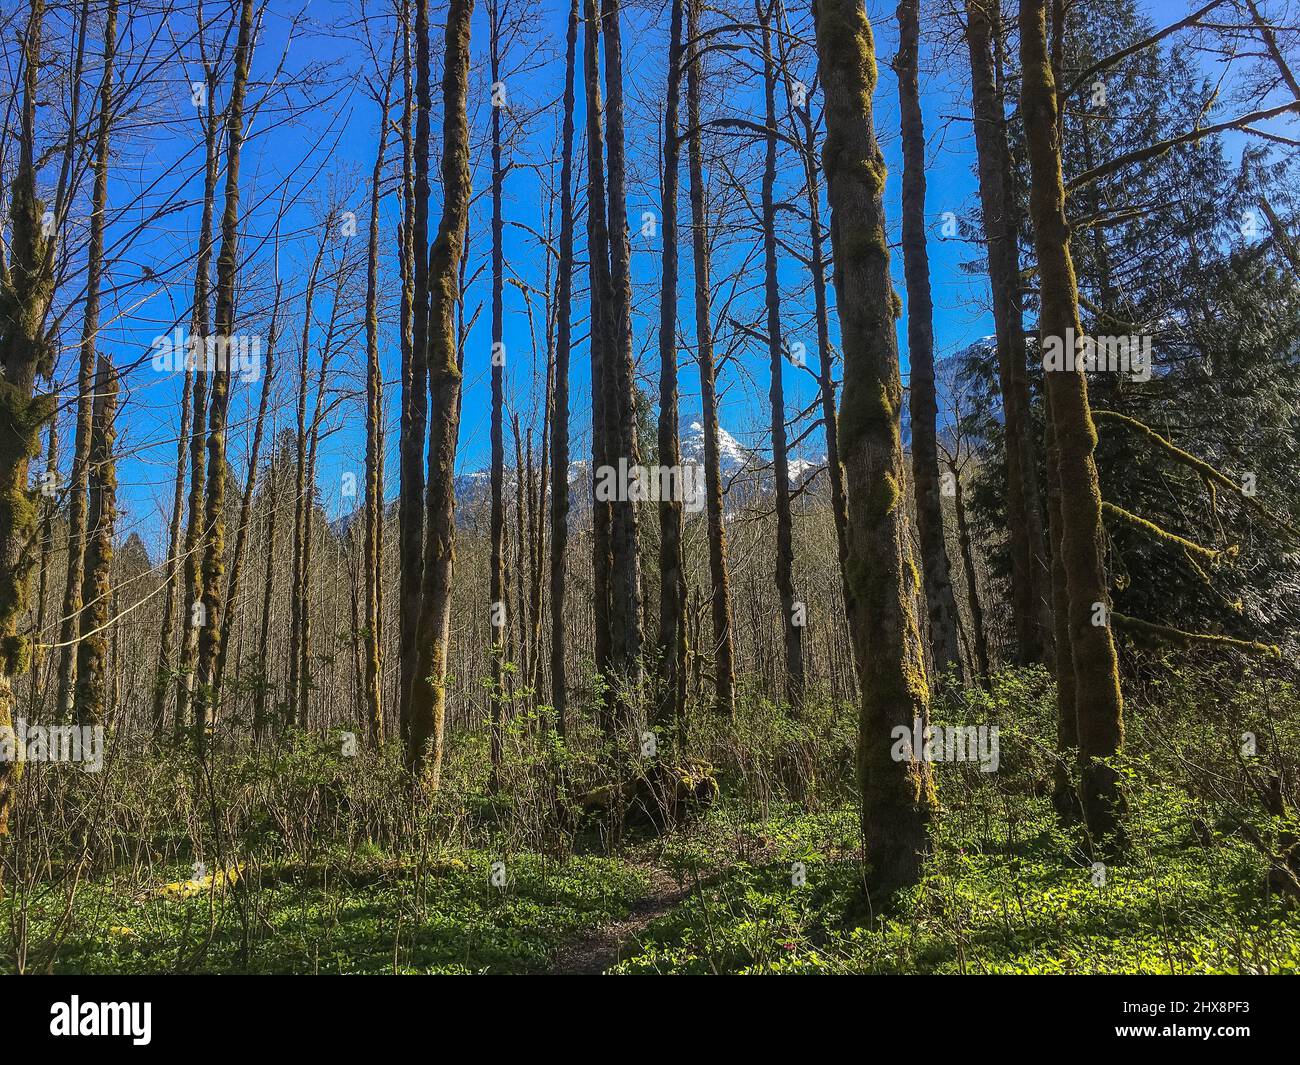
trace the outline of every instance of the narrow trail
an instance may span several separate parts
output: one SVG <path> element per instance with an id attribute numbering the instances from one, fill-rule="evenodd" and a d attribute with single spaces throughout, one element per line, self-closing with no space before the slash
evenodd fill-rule
<path id="1" fill-rule="evenodd" d="M 649 876 L 650 889 L 632 908 L 626 917 L 581 934 L 559 948 L 548 972 L 555 975 L 599 975 L 626 957 L 633 955 L 638 949 L 638 938 L 652 922 L 678 905 L 693 893 L 697 885 L 680 886 L 667 872 L 653 865 L 641 865 L 642 870 Z"/>

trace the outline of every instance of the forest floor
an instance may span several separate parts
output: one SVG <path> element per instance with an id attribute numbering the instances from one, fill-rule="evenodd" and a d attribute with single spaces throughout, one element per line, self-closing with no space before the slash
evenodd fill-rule
<path id="1" fill-rule="evenodd" d="M 1277 735 L 1277 751 L 1300 751 L 1300 701 L 1289 685 L 1266 685 L 1228 698 L 1198 675 L 1166 686 L 1159 705 L 1133 712 L 1124 772 L 1128 845 L 1123 857 L 1102 865 L 1055 816 L 1050 797 L 1055 755 L 1036 738 L 1054 734 L 1052 691 L 1041 670 L 1002 674 L 993 694 L 966 693 L 940 710 L 947 720 L 998 721 L 1003 731 L 999 772 L 972 765 L 935 765 L 939 803 L 924 877 L 883 916 L 864 894 L 859 813 L 852 772 L 853 714 L 795 723 L 745 719 L 695 748 L 717 752 L 718 799 L 666 833 L 628 824 L 614 847 L 591 820 L 561 830 L 527 766 L 514 774 L 512 789 L 491 797 L 481 778 L 486 752 L 468 743 L 452 763 L 455 780 L 413 816 L 407 778 L 398 758 L 344 759 L 327 739 L 301 737 L 273 750 L 219 760 L 197 793 L 183 753 L 155 753 L 99 777 L 30 773 L 29 829 L 7 844 L 0 914 L 0 972 L 115 973 L 757 973 L 1300 973 L 1300 905 L 1268 889 L 1268 862 L 1259 843 L 1294 830 L 1262 811 L 1225 734 Z M 1185 772 L 1192 763 L 1214 765 L 1212 793 Z"/>
<path id="2" fill-rule="evenodd" d="M 244 864 L 233 887 L 187 879 L 142 885 L 129 872 L 83 884 L 69 910 L 64 892 L 51 888 L 13 893 L 0 908 L 5 926 L 22 929 L 22 969 L 54 972 L 505 973 L 1061 972 L 1300 973 L 1300 911 L 1263 891 L 1261 866 L 1243 846 L 1226 840 L 1188 847 L 1191 831 L 1174 807 L 1152 811 L 1128 861 L 1099 873 L 1060 842 L 1045 802 L 1030 802 L 1001 825 L 981 817 L 950 817 L 940 834 L 932 872 L 893 916 L 870 925 L 844 917 L 862 911 L 855 814 L 851 805 L 814 812 L 786 807 L 759 812 L 726 800 L 690 829 L 628 845 L 625 858 L 578 854 L 558 861 L 523 852 L 506 856 L 507 884 L 492 885 L 493 850 L 448 851 L 421 862 L 375 852 L 325 854 L 310 862 Z M 17 969 L 15 950 L 4 968 Z"/>

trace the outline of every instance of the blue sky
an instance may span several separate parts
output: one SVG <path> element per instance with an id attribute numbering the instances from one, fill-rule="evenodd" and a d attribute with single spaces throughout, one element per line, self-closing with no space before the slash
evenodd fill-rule
<path id="1" fill-rule="evenodd" d="M 356 252 L 363 255 L 378 109 L 354 75 L 371 71 L 352 5 L 310 1 L 311 28 L 301 27 L 287 53 L 286 70 L 318 69 L 313 105 L 286 123 L 269 103 L 254 119 L 244 156 L 241 252 L 246 258 L 242 328 L 266 333 L 257 293 L 269 291 L 275 221 L 282 199 L 290 204 L 279 223 L 279 268 L 288 292 L 299 294 L 324 188 L 335 189 L 340 207 L 357 215 Z M 151 76 L 148 92 L 152 113 L 168 116 L 166 129 L 118 139 L 109 245 L 144 216 L 143 202 L 165 211 L 129 246 L 114 251 L 113 277 L 120 279 L 100 341 L 122 367 L 145 359 L 151 339 L 188 315 L 201 188 L 199 128 L 189 96 L 196 69 L 173 63 Z M 971 218 L 977 206 L 973 150 L 965 88 L 966 52 L 960 37 L 923 26 L 922 93 L 928 143 L 927 196 L 937 355 L 949 355 L 992 331 L 984 278 L 961 270 L 980 250 L 959 240 L 940 239 L 944 211 Z M 639 234 L 643 211 L 660 211 L 656 159 L 665 75 L 667 10 L 626 10 L 623 25 L 631 177 L 627 207 L 632 229 L 636 343 L 644 388 L 655 388 L 660 240 Z M 139 531 L 157 560 L 171 497 L 181 378 L 154 371 L 147 360 L 127 372 L 119 438 L 121 535 Z M 544 227 L 545 196 L 533 166 L 558 153 L 557 109 L 534 120 L 511 155 L 516 164 L 506 183 L 506 257 L 519 280 L 541 288 L 544 262 L 536 241 L 524 229 Z M 490 281 L 486 270 L 488 198 L 476 202 L 467 313 L 483 308 L 468 340 L 459 469 L 481 469 L 487 462 Z M 543 0 L 529 38 L 517 42 L 507 64 L 507 94 L 512 107 L 523 113 L 560 95 L 567 3 Z M 767 355 L 750 342 L 725 369 L 722 424 L 751 447 L 765 445 Z M 318 480 L 327 510 L 334 516 L 360 503 L 341 494 L 347 473 L 360 480 L 365 443 L 362 398 L 340 404 L 322 446 Z M 896 85 L 887 61 L 896 47 L 892 5 L 870 0 L 881 70 L 874 116 L 889 170 L 885 201 L 893 241 L 897 239 L 900 173 Z M 381 348 L 387 392 L 387 496 L 396 494 L 399 357 L 395 324 L 397 198 L 390 194 L 383 203 L 381 251 L 389 297 Z M 545 372 L 540 299 L 534 303 L 536 351 L 519 288 L 507 286 L 505 331 L 511 406 L 540 433 L 540 401 L 525 388 L 530 360 Z M 292 418 L 291 374 L 301 325 L 300 300 L 283 324 L 276 397 L 281 429 Z M 254 69 L 263 86 L 281 59 L 293 6 L 273 0 Z M 260 386 L 237 385 L 232 402 L 230 453 L 241 480 Z M 585 346 L 574 350 L 571 397 L 576 454 L 588 447 L 589 377 Z M 365 347 L 359 334 L 330 371 L 329 388 L 344 390 L 361 387 Z M 487 22 L 482 2 L 475 13 L 472 99 L 487 100 Z M 788 342 L 802 339 L 816 358 L 808 304 L 791 299 L 783 316 Z M 811 375 L 786 366 L 787 414 L 811 405 L 817 393 Z M 690 246 L 683 245 L 679 328 L 693 345 Z M 698 377 L 688 351 L 681 352 L 682 417 L 698 413 Z M 713 272 L 719 283 L 749 240 L 740 233 Z M 781 281 L 792 292 L 804 283 L 797 259 L 783 258 Z M 752 116 L 762 97 L 725 94 L 725 105 Z M 1163 21 L 1187 9 L 1164 1 L 1151 6 L 1152 20 Z M 781 190 L 793 194 L 795 158 L 785 153 Z M 475 190 L 487 188 L 486 150 L 476 159 Z M 329 304 L 320 300 L 313 344 L 321 343 Z M 478 107 L 475 140 L 485 147 L 487 107 Z M 375 31 L 374 46 L 386 62 L 391 36 Z M 585 273 L 582 269 L 575 315 L 585 319 Z M 807 457 L 821 454 L 819 433 L 798 448 Z M 60 369 L 65 389 L 75 373 L 71 351 Z M 894 250 L 895 285 L 903 295 L 901 255 Z M 905 322 L 898 323 L 906 375 Z M 758 293 L 737 304 L 753 311 Z M 435 221 L 439 208 L 436 190 L 430 211 Z M 683 219 L 688 216 L 683 165 Z M 145 26 L 127 28 L 143 38 Z M 140 279 L 147 267 L 157 279 Z"/>

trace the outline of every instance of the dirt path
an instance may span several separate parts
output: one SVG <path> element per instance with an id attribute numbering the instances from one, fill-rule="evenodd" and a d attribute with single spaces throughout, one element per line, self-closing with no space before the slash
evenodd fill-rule
<path id="1" fill-rule="evenodd" d="M 695 889 L 694 885 L 682 887 L 662 869 L 649 865 L 641 866 L 650 879 L 650 889 L 632 908 L 626 917 L 582 934 L 560 947 L 548 973 L 559 975 L 598 975 L 638 950 L 638 938 L 652 922 L 685 900 Z"/>

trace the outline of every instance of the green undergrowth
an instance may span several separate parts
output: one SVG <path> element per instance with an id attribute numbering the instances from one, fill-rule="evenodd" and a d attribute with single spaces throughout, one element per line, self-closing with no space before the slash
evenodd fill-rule
<path id="1" fill-rule="evenodd" d="M 201 889 L 187 896 L 173 889 L 192 878 L 192 870 L 175 870 L 177 880 L 139 892 L 112 879 L 85 886 L 78 894 L 68 933 L 51 969 L 61 973 L 510 973 L 545 969 L 556 946 L 582 931 L 623 914 L 645 889 L 645 875 L 619 859 L 577 856 L 555 865 L 533 855 L 517 855 L 506 863 L 504 887 L 492 884 L 492 855 L 461 850 L 419 865 L 375 855 L 345 860 L 248 868 L 230 890 Z M 28 916 L 32 943 L 49 943 L 64 919 L 63 896 L 51 892 L 45 905 L 35 905 Z M 28 957 L 28 966 L 41 965 L 40 957 Z"/>
<path id="2" fill-rule="evenodd" d="M 0 902 L 0 971 L 80 973 L 545 973 L 562 954 L 570 966 L 590 931 L 619 920 L 622 941 L 613 973 L 1300 973 L 1300 907 L 1270 887 L 1269 867 L 1300 834 L 1291 799 L 1272 815 L 1259 796 L 1300 777 L 1300 699 L 1291 683 L 1226 669 L 1186 674 L 1152 667 L 1129 702 L 1127 751 L 1116 766 L 1125 785 L 1129 844 L 1122 857 L 1098 866 L 1077 829 L 1063 827 L 1052 809 L 1055 707 L 1050 678 L 1041 670 L 1006 671 L 990 691 L 944 689 L 932 708 L 935 723 L 998 727 L 997 762 L 936 765 L 939 811 L 924 879 L 884 915 L 865 893 L 852 769 L 853 708 L 810 703 L 799 718 L 761 701 L 746 702 L 726 728 L 703 716 L 689 747 L 716 768 L 722 796 L 666 830 L 569 812 L 557 820 L 537 768 L 556 752 L 528 752 L 529 729 L 519 728 L 520 755 L 497 794 L 487 794 L 476 738 L 453 751 L 445 787 L 428 806 L 413 805 L 396 754 L 346 759 L 325 739 L 292 741 L 259 757 L 234 754 L 197 779 L 188 763 L 168 752 L 108 764 L 101 775 L 30 772 L 25 778 L 24 823 L 41 827 L 5 845 L 5 896 Z M 598 761 L 586 755 L 567 762 L 574 780 Z M 607 941 L 586 962 L 609 956 Z"/>
<path id="3" fill-rule="evenodd" d="M 857 827 L 851 810 L 832 816 L 778 815 L 762 828 L 773 844 L 767 860 L 740 862 L 639 935 L 636 953 L 613 969 L 616 974 L 665 973 L 811 974 L 816 973 L 1082 974 L 1093 973 L 1300 973 L 1300 911 L 1263 890 L 1264 865 L 1247 845 L 1222 839 L 1196 843 L 1187 809 L 1169 794 L 1149 796 L 1129 858 L 1097 869 L 1057 829 L 1047 800 L 1026 802 L 1009 837 L 941 829 L 927 876 L 892 915 L 873 920 L 862 892 L 862 867 L 853 850 Z"/>

